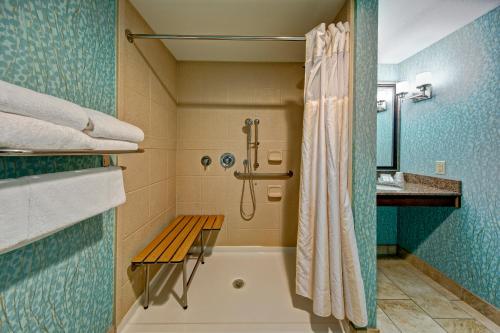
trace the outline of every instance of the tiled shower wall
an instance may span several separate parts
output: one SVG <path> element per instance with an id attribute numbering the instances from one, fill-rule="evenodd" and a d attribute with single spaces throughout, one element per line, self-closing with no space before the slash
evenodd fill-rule
<path id="1" fill-rule="evenodd" d="M 176 60 L 160 41 L 137 41 L 132 45 L 125 39 L 124 30 L 127 28 L 133 31 L 152 33 L 150 28 L 128 1 L 121 0 L 119 4 L 118 117 L 143 129 L 145 133 L 145 140 L 140 146 L 146 150 L 144 154 L 123 155 L 118 158 L 118 164 L 128 167 L 124 172 L 127 202 L 117 210 L 117 222 L 116 313 L 116 323 L 119 323 L 122 317 L 143 291 L 145 275 L 142 268 L 132 272 L 130 268 L 130 260 L 136 254 L 162 230 L 175 215 L 175 211 L 176 103 L 174 97 L 176 93 Z"/>
<path id="2" fill-rule="evenodd" d="M 177 214 L 224 214 L 227 220 L 216 241 L 220 245 L 246 245 L 295 246 L 296 241 L 301 135 L 303 104 L 303 69 L 301 63 L 231 63 L 209 62 L 180 62 L 178 68 L 178 139 L 177 162 Z M 243 129 L 245 118 L 260 119 L 259 134 L 260 143 L 258 172 L 285 172 L 293 169 L 294 177 L 289 180 L 256 180 L 255 184 L 257 208 L 255 217 L 249 222 L 240 218 L 240 202 L 243 182 L 232 175 L 235 170 L 243 171 L 243 160 L 246 155 L 246 135 Z M 231 151 L 236 157 L 236 165 L 225 171 L 219 163 L 220 154 Z M 268 184 L 281 186 L 283 194 L 280 200 L 271 200 L 267 194 Z M 271 149 L 282 153 L 283 159 L 282 163 L 268 163 L 268 153 Z M 205 170 L 199 161 L 204 154 L 212 157 L 212 164 Z M 244 201 L 244 208 L 250 211 L 251 205 L 247 186 Z"/>

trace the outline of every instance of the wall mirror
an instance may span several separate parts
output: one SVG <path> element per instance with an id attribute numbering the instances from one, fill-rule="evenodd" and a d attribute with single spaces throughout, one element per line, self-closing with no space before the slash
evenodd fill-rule
<path id="1" fill-rule="evenodd" d="M 377 169 L 382 170 L 398 170 L 398 159 L 399 151 L 398 147 L 399 127 L 399 102 L 395 94 L 395 84 L 379 83 L 377 87 L 377 150 L 376 155 L 377 165 Z"/>

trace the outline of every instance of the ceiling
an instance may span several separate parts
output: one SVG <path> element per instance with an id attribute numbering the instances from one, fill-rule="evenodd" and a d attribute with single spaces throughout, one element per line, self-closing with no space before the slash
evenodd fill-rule
<path id="1" fill-rule="evenodd" d="M 500 5 L 500 0 L 379 0 L 378 54 L 378 62 L 386 64 L 397 64 L 422 50 L 491 10 Z"/>
<path id="2" fill-rule="evenodd" d="M 275 35 L 279 36 L 298 35 L 303 35 L 322 22 L 332 22 L 346 0 L 131 0 L 132 3 L 156 33 L 173 34 L 214 34 L 237 35 Z M 272 42 L 268 41 L 254 42 L 230 41 L 202 41 L 168 40 L 164 42 L 176 58 L 181 61 L 234 61 L 257 62 L 304 62 L 305 42 Z M 142 33 L 137 30 L 133 33 Z"/>

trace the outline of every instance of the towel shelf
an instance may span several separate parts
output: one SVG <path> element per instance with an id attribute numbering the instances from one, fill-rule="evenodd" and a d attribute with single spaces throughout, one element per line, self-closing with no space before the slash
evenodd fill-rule
<path id="1" fill-rule="evenodd" d="M 262 179 L 287 179 L 293 177 L 293 172 L 294 171 L 290 170 L 288 172 L 284 173 L 251 173 L 253 174 L 246 173 L 242 173 L 238 171 L 234 171 L 234 176 L 238 179 L 242 180 L 255 179 L 253 180 Z"/>
<path id="2" fill-rule="evenodd" d="M 20 149 L 0 148 L 0 156 L 20 156 L 18 157 L 27 156 L 72 156 L 95 155 L 106 155 L 123 154 L 138 153 L 142 153 L 145 151 L 143 149 L 133 150 L 28 150 Z"/>

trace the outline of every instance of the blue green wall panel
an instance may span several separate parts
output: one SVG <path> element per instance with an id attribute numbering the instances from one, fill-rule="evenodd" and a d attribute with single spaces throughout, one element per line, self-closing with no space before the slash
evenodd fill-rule
<path id="1" fill-rule="evenodd" d="M 377 77 L 379 82 L 395 82 L 399 81 L 399 69 L 397 64 L 378 64 L 377 69 L 377 73 L 378 71 Z"/>
<path id="2" fill-rule="evenodd" d="M 418 103 L 405 102 L 402 107 L 401 124 L 401 167 L 403 171 L 430 175 L 434 173 L 435 160 L 446 160 L 446 176 L 463 181 L 462 209 L 414 208 L 400 208 L 398 243 L 418 256 L 463 286 L 494 305 L 500 308 L 500 208 L 499 204 L 500 146 L 500 65 L 499 61 L 500 47 L 500 6 L 492 11 L 401 63 L 399 67 L 400 79 L 413 81 L 416 74 L 425 71 L 432 71 L 434 99 Z"/>
<path id="3" fill-rule="evenodd" d="M 377 36 L 378 14 L 378 0 L 356 0 L 355 5 L 355 13 L 354 98 L 353 131 L 353 210 L 356 235 L 366 296 L 369 321 L 369 327 L 376 327 L 376 149 L 375 145 L 376 131 L 376 101 L 377 79 Z"/>
<path id="4" fill-rule="evenodd" d="M 115 221 L 114 210 L 110 210 L 34 243 L 0 256 L 0 332 L 106 332 L 112 323 L 114 290 L 114 235 Z M 50 94 L 113 115 L 115 114 L 115 34 L 116 4 L 114 0 L 0 0 L 0 79 L 44 93 Z M 0 179 L 94 167 L 100 167 L 102 162 L 100 157 L 42 157 L 11 158 L 1 157 L 0 162 Z"/>
<path id="5" fill-rule="evenodd" d="M 398 207 L 392 207 L 385 206 L 381 207 L 377 207 L 377 245 L 397 245 L 397 229 L 398 211 Z"/>

